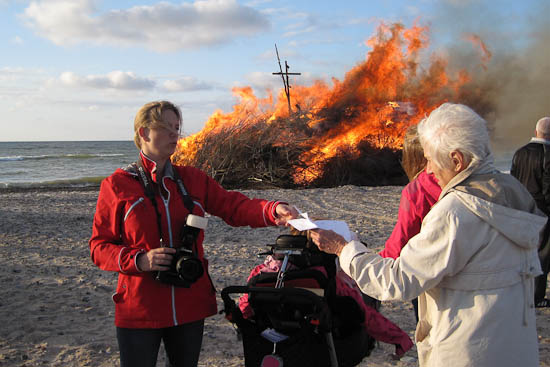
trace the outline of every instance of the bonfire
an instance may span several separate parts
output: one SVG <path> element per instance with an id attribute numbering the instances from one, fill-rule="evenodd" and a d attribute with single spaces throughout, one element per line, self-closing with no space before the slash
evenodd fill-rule
<path id="1" fill-rule="evenodd" d="M 180 140 L 173 161 L 179 164 L 190 165 L 200 168 L 227 188 L 266 187 L 294 188 L 299 187 L 325 187 L 349 184 L 360 185 L 393 185 L 406 183 L 406 177 L 399 164 L 404 132 L 411 124 L 416 124 L 426 115 L 445 101 L 462 102 L 475 99 L 476 91 L 469 87 L 470 77 L 465 70 L 448 71 L 446 59 L 431 54 L 429 65 L 423 68 L 419 61 L 421 54 L 428 46 L 428 28 L 415 25 L 407 30 L 402 24 L 381 24 L 373 37 L 365 42 L 371 49 L 363 61 L 347 72 L 343 81 L 333 78 L 331 85 L 318 80 L 311 86 L 293 85 L 292 90 L 292 112 L 288 108 L 286 96 L 282 88 L 276 99 L 270 92 L 267 98 L 257 98 L 251 87 L 234 88 L 233 92 L 240 99 L 231 112 L 217 111 L 210 117 L 202 131 Z"/>

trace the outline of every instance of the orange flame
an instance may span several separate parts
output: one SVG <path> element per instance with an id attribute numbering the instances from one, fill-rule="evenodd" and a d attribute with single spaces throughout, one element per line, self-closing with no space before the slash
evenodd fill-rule
<path id="1" fill-rule="evenodd" d="M 202 131 L 179 141 L 178 150 L 186 156 L 193 156 L 209 134 L 215 133 L 216 129 L 250 123 L 269 122 L 276 120 L 299 117 L 307 120 L 312 133 L 309 142 L 313 148 L 300 157 L 307 163 L 307 168 L 296 168 L 294 179 L 296 183 L 306 184 L 319 176 L 323 162 L 338 154 L 341 149 L 351 152 L 357 151 L 358 144 L 366 139 L 373 147 L 401 149 L 404 131 L 411 125 L 417 123 L 427 114 L 442 103 L 456 98 L 464 85 L 471 79 L 464 70 L 452 74 L 447 71 L 447 60 L 433 54 L 428 68 L 420 67 L 419 53 L 428 47 L 428 28 L 415 25 L 409 29 L 400 24 L 381 24 L 374 36 L 365 42 L 371 49 L 364 61 L 348 71 L 342 81 L 333 78 L 331 87 L 320 80 L 309 86 L 292 85 L 291 102 L 294 116 L 289 116 L 286 96 L 282 88 L 275 103 L 271 95 L 264 99 L 257 99 L 250 87 L 234 88 L 233 92 L 240 100 L 228 114 L 218 110 L 210 117 Z M 293 132 L 287 130 L 283 135 L 291 137 Z"/>
<path id="2" fill-rule="evenodd" d="M 475 46 L 476 46 L 481 50 L 482 56 L 481 55 L 482 66 L 486 71 L 487 69 L 487 65 L 489 61 L 490 61 L 492 57 L 492 53 L 490 51 L 487 46 L 479 36 L 475 34 L 465 34 L 464 37 L 469 41 Z"/>

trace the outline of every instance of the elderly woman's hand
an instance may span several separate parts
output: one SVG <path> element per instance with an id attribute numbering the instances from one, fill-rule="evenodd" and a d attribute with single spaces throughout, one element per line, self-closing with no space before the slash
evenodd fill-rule
<path id="1" fill-rule="evenodd" d="M 330 254 L 335 254 L 338 256 L 340 256 L 342 250 L 347 243 L 343 237 L 331 230 L 315 229 L 310 230 L 310 235 L 313 242 L 317 245 L 320 250 Z"/>
<path id="2" fill-rule="evenodd" d="M 296 208 L 293 206 L 286 204 L 280 204 L 276 206 L 275 211 L 277 216 L 275 219 L 275 223 L 278 225 L 283 225 L 288 226 L 288 221 L 292 219 L 298 218 L 299 214 Z"/>

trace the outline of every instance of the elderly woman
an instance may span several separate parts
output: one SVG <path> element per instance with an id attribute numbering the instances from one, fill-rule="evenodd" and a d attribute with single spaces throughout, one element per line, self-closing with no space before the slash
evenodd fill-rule
<path id="1" fill-rule="evenodd" d="M 425 217 L 419 234 L 410 239 L 398 258 L 384 258 L 364 246 L 358 241 L 347 242 L 332 231 L 319 230 L 310 236 L 320 249 L 338 255 L 340 264 L 344 271 L 354 278 L 365 293 L 382 300 L 409 300 L 419 296 L 419 321 L 415 335 L 420 366 L 539 366 L 539 361 L 533 297 L 533 277 L 541 273 L 537 252 L 540 232 L 546 220 L 525 188 L 512 176 L 498 172 L 493 165 L 486 122 L 469 108 L 463 105 L 444 103 L 419 124 L 419 134 L 427 162 L 427 172 L 435 175 L 442 190 L 439 200 Z"/>

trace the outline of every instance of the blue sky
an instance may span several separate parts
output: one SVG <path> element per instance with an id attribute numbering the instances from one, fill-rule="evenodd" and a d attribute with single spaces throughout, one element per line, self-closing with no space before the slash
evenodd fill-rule
<path id="1" fill-rule="evenodd" d="M 35 1 L 0 0 L 0 107 L 2 111 L 0 141 L 83 140 L 131 140 L 133 133 L 133 118 L 140 106 L 149 101 L 163 99 L 173 101 L 182 108 L 185 133 L 197 133 L 216 109 L 229 111 L 236 100 L 231 91 L 231 87 L 251 85 L 260 97 L 267 88 L 280 89 L 281 79 L 270 74 L 278 69 L 273 45 L 277 43 L 282 60 L 288 60 L 290 71 L 303 73 L 293 81 L 308 85 L 315 79 L 330 81 L 331 77 L 342 78 L 345 72 L 364 59 L 369 49 L 363 42 L 371 37 L 379 22 L 401 22 L 409 28 L 415 19 L 422 25 L 430 25 L 431 48 L 436 49 L 457 41 L 455 36 L 462 32 L 480 33 L 486 40 L 505 47 L 520 47 L 531 35 L 531 27 L 542 11 L 548 9 L 548 0 L 504 0 L 486 1 L 464 0 L 373 1 L 237 0 L 210 0 L 177 2 L 137 1 L 63 0 Z"/>

